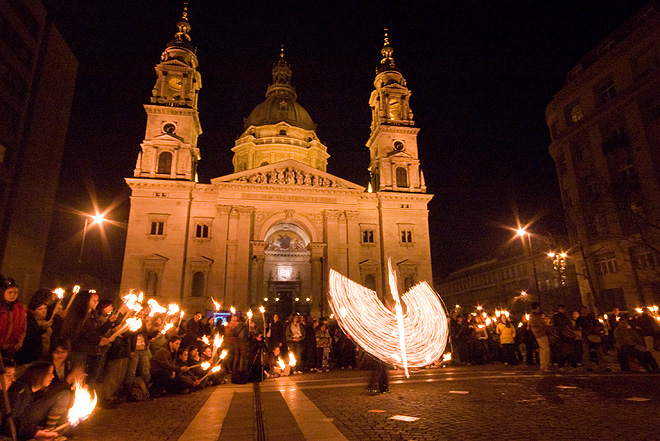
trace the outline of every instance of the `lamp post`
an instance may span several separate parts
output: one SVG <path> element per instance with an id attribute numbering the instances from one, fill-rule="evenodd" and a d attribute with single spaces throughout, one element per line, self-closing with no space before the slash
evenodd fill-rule
<path id="1" fill-rule="evenodd" d="M 527 232 L 524 228 L 519 228 L 516 230 L 516 234 L 521 237 L 522 242 L 525 247 L 525 237 L 527 236 L 528 240 L 527 245 L 531 260 L 534 279 L 534 284 L 535 290 L 540 303 L 540 291 L 537 272 L 535 261 L 532 248 L 531 239 L 531 234 Z"/>
<path id="2" fill-rule="evenodd" d="M 95 215 L 85 215 L 85 220 L 79 255 L 77 273 L 77 281 L 80 282 L 82 267 L 84 248 L 87 231 L 89 225 L 89 221 L 92 220 L 92 225 L 97 224 L 102 224 L 105 220 L 103 214 L 97 214 Z"/>

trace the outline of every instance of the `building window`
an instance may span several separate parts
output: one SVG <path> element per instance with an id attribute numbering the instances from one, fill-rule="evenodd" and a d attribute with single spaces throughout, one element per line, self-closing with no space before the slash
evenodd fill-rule
<path id="1" fill-rule="evenodd" d="M 205 281 L 205 277 L 204 273 L 200 271 L 196 271 L 193 275 L 192 282 L 191 297 L 203 297 L 204 295 Z"/>
<path id="2" fill-rule="evenodd" d="M 616 96 L 615 84 L 613 80 L 609 79 L 600 86 L 597 91 L 600 99 L 601 103 L 604 103 L 610 100 Z"/>
<path id="3" fill-rule="evenodd" d="M 172 154 L 169 152 L 164 152 L 159 155 L 158 159 L 158 163 L 157 174 L 170 174 L 172 167 Z"/>
<path id="4" fill-rule="evenodd" d="M 411 243 L 413 242 L 412 237 L 412 231 L 410 230 L 401 230 L 401 242 L 404 243 Z"/>
<path id="5" fill-rule="evenodd" d="M 405 168 L 401 167 L 397 167 L 396 170 L 396 177 L 397 187 L 406 188 L 408 187 L 408 183 L 407 172 Z"/>
<path id="6" fill-rule="evenodd" d="M 613 252 L 609 252 L 602 254 L 595 257 L 596 268 L 599 275 L 613 274 L 618 272 L 618 266 L 615 253 Z"/>
<path id="7" fill-rule="evenodd" d="M 375 278 L 373 274 L 366 274 L 364 280 L 364 285 L 365 287 L 374 291 L 376 290 Z"/>
<path id="8" fill-rule="evenodd" d="M 279 135 L 286 136 L 287 134 L 286 130 L 283 129 L 279 131 Z"/>
<path id="9" fill-rule="evenodd" d="M 208 238 L 209 236 L 210 229 L 209 225 L 205 224 L 197 224 L 196 226 L 195 237 L 198 238 Z"/>
<path id="10" fill-rule="evenodd" d="M 150 235 L 164 235 L 164 230 L 165 222 L 163 221 L 152 221 L 150 225 Z"/>
<path id="11" fill-rule="evenodd" d="M 374 231 L 372 230 L 363 230 L 362 233 L 362 242 L 365 243 L 374 243 Z"/>
<path id="12" fill-rule="evenodd" d="M 608 153 L 617 149 L 628 149 L 630 146 L 630 142 L 629 137 L 626 130 L 623 126 L 616 126 L 614 127 L 608 127 L 604 129 L 603 139 L 602 146 L 603 153 L 607 154 Z"/>
<path id="13" fill-rule="evenodd" d="M 571 123 L 575 123 L 582 119 L 584 116 L 580 103 L 575 103 L 570 107 L 569 111 L 570 117 L 570 121 Z"/>
<path id="14" fill-rule="evenodd" d="M 640 249 L 633 252 L 632 258 L 633 264 L 637 269 L 651 269 L 660 266 L 660 257 L 657 252 L 647 249 Z"/>

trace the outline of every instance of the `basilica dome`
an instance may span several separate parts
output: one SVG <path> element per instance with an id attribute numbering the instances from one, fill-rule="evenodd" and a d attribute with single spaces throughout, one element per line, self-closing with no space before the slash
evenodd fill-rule
<path id="1" fill-rule="evenodd" d="M 272 73 L 273 79 L 272 83 L 268 88 L 266 94 L 266 100 L 256 106 L 245 121 L 245 128 L 252 126 L 259 126 L 275 124 L 281 122 L 285 122 L 292 126 L 298 127 L 307 130 L 315 130 L 316 127 L 308 112 L 297 102 L 297 95 L 294 87 L 290 84 L 291 74 L 291 70 L 281 54 L 280 60 L 274 65 Z"/>
<path id="2" fill-rule="evenodd" d="M 272 95 L 255 107 L 248 117 L 245 121 L 245 128 L 252 126 L 258 126 L 274 124 L 281 122 L 285 122 L 293 126 L 308 130 L 315 130 L 315 125 L 307 111 L 293 98 L 286 96 L 280 96 Z"/>

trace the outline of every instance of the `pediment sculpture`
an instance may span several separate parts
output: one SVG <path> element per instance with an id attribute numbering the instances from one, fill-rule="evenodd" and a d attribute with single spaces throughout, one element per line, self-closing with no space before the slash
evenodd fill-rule
<path id="1" fill-rule="evenodd" d="M 243 176 L 236 180 L 239 182 L 245 182 L 261 184 L 296 185 L 319 187 L 323 187 L 344 188 L 345 186 L 337 180 L 327 177 L 313 174 L 308 172 L 304 172 L 291 167 L 285 167 L 283 168 L 276 168 L 271 170 L 258 172 L 248 176 Z"/>

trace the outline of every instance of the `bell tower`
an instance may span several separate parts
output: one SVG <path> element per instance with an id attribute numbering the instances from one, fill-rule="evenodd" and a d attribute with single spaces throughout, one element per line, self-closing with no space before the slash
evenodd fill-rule
<path id="1" fill-rule="evenodd" d="M 147 116 L 145 136 L 134 172 L 134 177 L 195 181 L 197 164 L 201 158 L 197 143 L 198 137 L 202 132 L 198 114 L 198 94 L 201 87 L 201 76 L 197 70 L 198 64 L 196 49 L 192 44 L 189 33 L 191 27 L 188 21 L 187 6 L 184 6 L 183 14 L 177 25 L 177 31 L 173 39 L 167 46 L 161 56 L 160 62 L 155 67 L 157 77 L 149 104 L 144 105 Z"/>
<path id="2" fill-rule="evenodd" d="M 386 28 L 383 48 L 380 50 L 383 57 L 377 70 L 374 84 L 375 90 L 372 91 L 369 102 L 372 112 L 371 134 L 366 144 L 370 151 L 370 170 L 372 191 L 390 191 L 426 193 L 426 186 L 419 162 L 417 143 L 417 134 L 420 130 L 414 126 L 413 114 L 409 102 L 411 93 L 403 76 L 396 65 L 392 56 L 393 49 L 389 42 L 388 34 Z"/>

